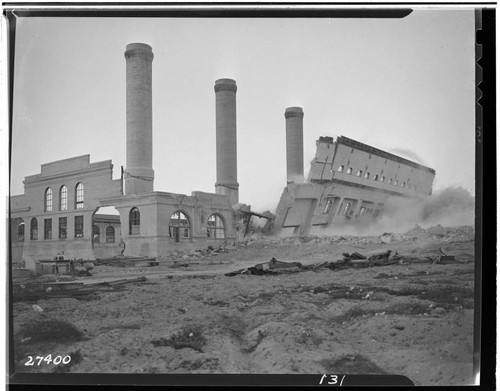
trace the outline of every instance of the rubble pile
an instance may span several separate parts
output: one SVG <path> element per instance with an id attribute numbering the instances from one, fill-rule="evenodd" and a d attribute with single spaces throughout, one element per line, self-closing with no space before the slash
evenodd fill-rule
<path id="1" fill-rule="evenodd" d="M 218 256 L 218 255 L 228 253 L 233 250 L 238 246 L 242 246 L 242 244 L 238 244 L 235 242 L 225 242 L 225 243 L 216 247 L 210 245 L 204 249 L 198 249 L 187 251 L 174 251 L 164 256 L 157 257 L 157 261 L 164 262 L 180 260 L 186 260 L 186 261 Z"/>
<path id="2" fill-rule="evenodd" d="M 474 232 L 472 226 L 446 227 L 439 225 L 432 226 L 426 229 L 424 229 L 418 225 L 416 225 L 401 236 L 403 240 L 412 240 L 413 238 L 424 239 L 439 239 L 451 242 L 452 241 L 456 241 L 460 242 L 472 240 L 474 239 Z"/>

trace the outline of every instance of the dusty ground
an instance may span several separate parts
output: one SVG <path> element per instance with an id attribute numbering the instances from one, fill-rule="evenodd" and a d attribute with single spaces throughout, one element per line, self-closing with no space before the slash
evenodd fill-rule
<path id="1" fill-rule="evenodd" d="M 147 275 L 147 282 L 122 285 L 111 291 L 100 291 L 92 295 L 79 298 L 40 299 L 32 302 L 17 302 L 13 304 L 17 371 L 52 372 L 58 370 L 53 364 L 25 366 L 28 355 L 73 355 L 73 364 L 64 369 L 73 373 L 342 373 L 384 373 L 405 375 L 417 385 L 463 385 L 472 383 L 474 247 L 471 231 L 428 231 L 405 235 L 395 235 L 385 244 L 377 237 L 332 237 L 251 241 L 228 246 L 225 252 L 178 254 L 162 261 L 158 267 L 125 268 L 98 266 L 87 280 L 123 276 Z M 327 268 L 272 275 L 241 275 L 227 278 L 223 273 L 275 258 L 285 261 L 292 260 L 310 264 L 342 258 L 342 253 L 355 251 L 367 254 L 374 251 L 390 249 L 408 257 L 434 256 L 439 247 L 459 261 L 453 264 L 407 263 L 385 266 L 331 270 Z M 83 337 L 76 341 L 34 343 L 21 332 L 30 323 L 49 319 L 60 319 L 73 324 L 83 332 Z M 32 304 L 38 304 L 44 312 L 34 312 Z M 184 331 L 185 339 L 179 338 L 176 346 L 172 341 Z M 183 342 L 193 347 L 181 347 Z"/>

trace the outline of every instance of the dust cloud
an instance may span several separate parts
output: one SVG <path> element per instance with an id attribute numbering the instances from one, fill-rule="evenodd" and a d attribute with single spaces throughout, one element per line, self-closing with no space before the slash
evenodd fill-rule
<path id="1" fill-rule="evenodd" d="M 436 225 L 447 227 L 454 227 L 474 224 L 474 210 L 475 204 L 474 197 L 465 189 L 461 187 L 449 187 L 435 192 L 432 196 L 410 199 L 395 197 L 389 197 L 385 203 L 383 212 L 377 219 L 369 221 L 365 219 L 354 219 L 337 226 L 332 226 L 326 229 L 315 230 L 314 234 L 331 235 L 380 235 L 385 232 L 402 233 L 406 232 L 417 224 L 425 228 Z"/>

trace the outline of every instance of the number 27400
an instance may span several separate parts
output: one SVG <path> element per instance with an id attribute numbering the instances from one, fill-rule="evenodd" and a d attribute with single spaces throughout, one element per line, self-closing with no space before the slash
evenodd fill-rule
<path id="1" fill-rule="evenodd" d="M 53 359 L 51 354 L 50 354 L 46 356 L 38 356 L 34 357 L 32 356 L 28 356 L 28 360 L 25 364 L 25 366 L 35 366 L 35 362 L 37 366 L 44 364 L 48 365 L 52 363 L 56 365 L 63 364 L 68 364 L 71 360 L 71 356 L 67 355 L 63 357 L 59 355 L 54 358 Z"/>

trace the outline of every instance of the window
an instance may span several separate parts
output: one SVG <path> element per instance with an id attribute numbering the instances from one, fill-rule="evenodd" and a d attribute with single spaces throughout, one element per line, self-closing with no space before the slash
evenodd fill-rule
<path id="1" fill-rule="evenodd" d="M 393 183 L 393 179 L 391 177 L 389 180 L 390 185 L 391 184 Z"/>
<path id="2" fill-rule="evenodd" d="M 374 181 L 378 181 L 379 180 L 379 176 L 377 173 L 374 178 Z"/>
<path id="3" fill-rule="evenodd" d="M 328 198 L 326 201 L 325 206 L 323 213 L 324 214 L 328 214 L 331 209 L 331 208 L 333 204 L 333 200 L 332 198 Z"/>
<path id="4" fill-rule="evenodd" d="M 84 221 L 83 220 L 83 216 L 75 216 L 75 238 L 83 238 L 84 234 L 83 233 L 83 225 Z"/>
<path id="5" fill-rule="evenodd" d="M 66 239 L 67 237 L 67 217 L 60 217 L 59 220 L 59 239 Z"/>
<path id="6" fill-rule="evenodd" d="M 394 185 L 397 186 L 398 184 L 398 182 L 397 178 L 394 182 Z"/>
<path id="7" fill-rule="evenodd" d="M 176 241 L 179 241 L 181 237 L 184 238 L 190 238 L 190 223 L 188 218 L 186 214 L 180 211 L 176 211 L 170 218 L 169 227 L 169 236 L 176 239 Z"/>
<path id="8" fill-rule="evenodd" d="M 129 214 L 129 234 L 132 235 L 139 235 L 140 233 L 140 213 L 138 209 L 134 207 L 135 208 L 132 208 Z"/>
<path id="9" fill-rule="evenodd" d="M 78 209 L 83 209 L 84 207 L 84 187 L 82 183 L 78 183 L 76 187 L 76 192 L 75 190 L 76 195 L 75 200 L 75 208 Z"/>
<path id="10" fill-rule="evenodd" d="M 342 213 L 342 215 L 346 216 L 350 208 L 351 204 L 349 202 L 347 203 L 346 203 Z"/>
<path id="11" fill-rule="evenodd" d="M 347 171 L 347 174 L 352 174 L 352 169 L 350 166 Z"/>
<path id="12" fill-rule="evenodd" d="M 359 170 L 357 174 L 357 177 L 361 177 L 363 172 L 362 170 Z"/>
<path id="13" fill-rule="evenodd" d="M 30 232 L 30 239 L 33 240 L 37 240 L 38 238 L 38 225 L 36 217 L 31 219 Z"/>
<path id="14" fill-rule="evenodd" d="M 342 165 L 340 165 L 337 171 L 339 172 L 343 172 L 344 170 L 344 166 Z"/>
<path id="15" fill-rule="evenodd" d="M 403 181 L 401 185 L 402 188 L 403 186 L 403 189 L 406 185 L 407 184 Z"/>
<path id="16" fill-rule="evenodd" d="M 366 210 L 366 209 L 365 207 L 361 207 L 360 209 L 359 216 L 363 216 L 365 214 Z"/>
<path id="17" fill-rule="evenodd" d="M 96 243 L 100 243 L 100 230 L 98 226 L 94 224 L 93 227 L 93 242 Z"/>
<path id="18" fill-rule="evenodd" d="M 52 219 L 45 219 L 44 222 L 44 239 L 52 239 Z"/>
<path id="19" fill-rule="evenodd" d="M 217 214 L 214 214 L 209 217 L 208 221 L 207 230 L 207 236 L 210 238 L 220 239 L 224 239 L 225 237 L 225 224 L 221 216 Z"/>
<path id="20" fill-rule="evenodd" d="M 367 171 L 364 177 L 364 179 L 369 179 L 370 175 L 369 171 L 368 173 Z"/>
<path id="21" fill-rule="evenodd" d="M 45 198 L 44 196 L 45 204 L 45 212 L 49 212 L 52 211 L 52 190 L 51 188 L 47 188 L 45 192 Z"/>
<path id="22" fill-rule="evenodd" d="M 67 210 L 67 188 L 64 184 L 60 189 L 59 194 L 59 209 L 60 211 Z"/>
<path id="23" fill-rule="evenodd" d="M 25 225 L 24 222 L 21 222 L 18 226 L 17 231 L 18 241 L 20 242 L 24 242 L 25 229 Z"/>
<path id="24" fill-rule="evenodd" d="M 115 243 L 115 230 L 113 226 L 108 226 L 106 229 L 106 243 Z"/>
<path id="25" fill-rule="evenodd" d="M 382 182 L 385 182 L 385 176 L 382 176 L 381 179 Z"/>

